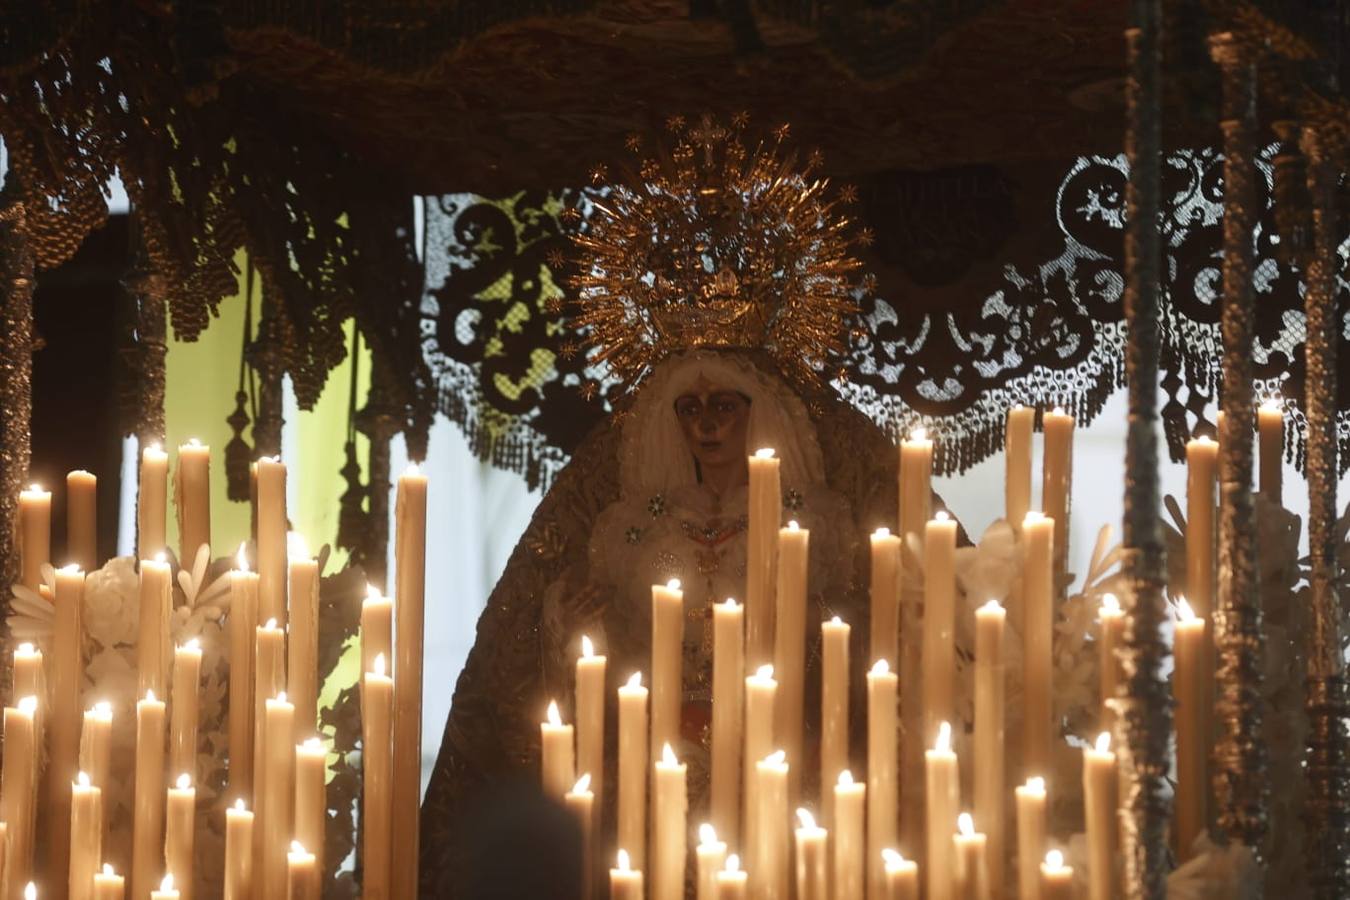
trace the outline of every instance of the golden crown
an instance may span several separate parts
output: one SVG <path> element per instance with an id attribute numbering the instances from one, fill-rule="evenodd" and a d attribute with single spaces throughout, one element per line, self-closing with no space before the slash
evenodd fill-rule
<path id="1" fill-rule="evenodd" d="M 631 387 L 664 358 L 687 349 L 711 347 L 766 350 L 786 374 L 809 381 L 821 377 L 844 348 L 846 319 L 857 312 L 855 293 L 869 286 L 853 281 L 860 264 L 850 251 L 853 243 L 871 240 L 866 231 L 850 234 L 851 222 L 837 207 L 857 199 L 849 189 L 827 198 L 828 181 L 814 176 L 822 164 L 818 153 L 799 163 L 796 154 L 785 150 L 786 125 L 748 151 L 743 115 L 724 127 L 706 115 L 693 127 L 677 116 L 669 122 L 674 144 L 643 157 L 637 169 L 612 182 L 603 168 L 593 173 L 600 190 L 587 226 L 573 238 L 580 252 L 573 322 L 594 349 L 590 358 Z M 641 156 L 641 140 L 630 137 L 628 149 Z"/>

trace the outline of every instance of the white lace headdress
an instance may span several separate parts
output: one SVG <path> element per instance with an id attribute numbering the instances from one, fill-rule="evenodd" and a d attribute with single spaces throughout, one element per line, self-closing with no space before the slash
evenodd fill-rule
<path id="1" fill-rule="evenodd" d="M 781 476 L 784 484 L 802 487 L 824 483 L 823 459 L 814 426 L 801 399 L 782 382 L 737 353 L 702 350 L 684 353 L 659 365 L 641 386 L 629 418 L 624 422 L 620 451 L 620 478 L 623 495 L 642 497 L 697 483 L 696 469 L 674 411 L 674 402 L 702 378 L 719 387 L 738 391 L 751 399 L 747 433 L 747 455 L 760 448 L 771 447 L 782 461 Z"/>

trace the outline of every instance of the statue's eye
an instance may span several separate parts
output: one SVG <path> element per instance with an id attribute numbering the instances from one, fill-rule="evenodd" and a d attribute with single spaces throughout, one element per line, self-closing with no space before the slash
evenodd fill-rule
<path id="1" fill-rule="evenodd" d="M 701 404 L 696 400 L 677 402 L 675 409 L 678 417 L 685 418 L 695 418 L 699 416 L 701 412 Z"/>

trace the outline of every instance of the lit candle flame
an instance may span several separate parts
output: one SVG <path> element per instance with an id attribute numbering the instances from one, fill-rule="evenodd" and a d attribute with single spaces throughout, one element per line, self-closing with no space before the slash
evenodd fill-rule
<path id="1" fill-rule="evenodd" d="M 112 704 L 108 701 L 98 701 L 93 706 L 91 710 L 97 718 L 110 720 L 112 716 Z"/>
<path id="2" fill-rule="evenodd" d="M 160 892 L 170 892 L 174 890 L 174 876 L 170 873 L 165 875 L 160 884 Z"/>
<path id="3" fill-rule="evenodd" d="M 143 455 L 159 454 L 163 454 L 163 451 L 159 443 L 152 443 L 147 446 L 143 452 Z"/>
<path id="4" fill-rule="evenodd" d="M 1046 868 L 1054 870 L 1063 868 L 1064 864 L 1064 857 L 1062 852 L 1057 849 L 1052 849 L 1045 854 L 1045 864 Z"/>
<path id="5" fill-rule="evenodd" d="M 1095 750 L 1099 753 L 1105 754 L 1110 752 L 1111 736 L 1109 732 L 1103 731 L 1097 737 L 1095 743 Z"/>
<path id="6" fill-rule="evenodd" d="M 289 560 L 306 560 L 311 559 L 308 547 L 307 542 L 301 533 L 292 531 L 287 533 L 287 556 Z"/>
<path id="7" fill-rule="evenodd" d="M 589 772 L 581 775 L 581 776 L 574 785 L 571 793 L 578 794 L 589 792 L 591 781 L 591 776 Z"/>
<path id="8" fill-rule="evenodd" d="M 1177 607 L 1177 617 L 1179 622 L 1192 622 L 1198 619 L 1193 609 L 1185 597 L 1179 597 Z"/>
<path id="9" fill-rule="evenodd" d="M 1194 438 L 1195 441 L 1203 445 L 1207 445 L 1214 442 L 1208 434 L 1200 434 Z"/>
<path id="10" fill-rule="evenodd" d="M 287 703 L 287 693 L 284 691 L 279 691 L 274 700 L 274 702 L 279 703 Z"/>
<path id="11" fill-rule="evenodd" d="M 958 829 L 961 835 L 966 837 L 970 837 L 976 834 L 972 816 L 966 812 L 961 812 L 958 817 Z"/>
<path id="12" fill-rule="evenodd" d="M 950 752 L 952 743 L 952 730 L 949 722 L 943 721 L 940 724 L 934 750 L 938 752 Z"/>
<path id="13" fill-rule="evenodd" d="M 1024 524 L 1031 522 L 1040 522 L 1046 518 L 1044 512 L 1032 510 L 1026 513 L 1024 519 Z"/>
<path id="14" fill-rule="evenodd" d="M 799 523 L 795 520 L 789 520 L 787 527 L 789 531 L 799 531 L 800 529 Z"/>
<path id="15" fill-rule="evenodd" d="M 115 876 L 115 871 L 113 866 L 107 862 L 102 865 L 102 874 L 106 876 Z"/>
<path id="16" fill-rule="evenodd" d="M 1025 783 L 1025 790 L 1029 792 L 1044 794 L 1046 789 L 1046 782 L 1044 777 L 1038 776 L 1028 777 Z"/>
<path id="17" fill-rule="evenodd" d="M 994 613 L 1003 612 L 1004 609 L 1000 601 L 996 598 L 991 598 L 984 603 L 981 609 Z"/>
<path id="18" fill-rule="evenodd" d="M 77 784 L 82 788 L 87 788 L 91 787 L 91 782 L 88 774 L 81 770 L 77 775 Z"/>
<path id="19" fill-rule="evenodd" d="M 404 477 L 416 477 L 420 475 L 420 471 L 418 463 L 415 461 L 410 461 L 404 472 Z"/>
<path id="20" fill-rule="evenodd" d="M 166 556 L 164 552 L 160 551 L 155 554 L 153 561 L 158 564 L 162 565 L 166 564 Z"/>
<path id="21" fill-rule="evenodd" d="M 156 697 L 155 693 L 152 688 L 147 688 L 146 694 L 143 702 L 156 702 Z"/>
<path id="22" fill-rule="evenodd" d="M 767 680 L 772 680 L 774 676 L 774 668 L 772 664 L 760 665 L 756 671 L 756 678 Z"/>
<path id="23" fill-rule="evenodd" d="M 242 798 L 237 798 L 234 804 L 234 809 L 241 812 L 246 811 L 246 807 L 245 802 Z"/>
<path id="24" fill-rule="evenodd" d="M 700 825 L 698 831 L 700 844 L 704 846 L 710 846 L 718 843 L 715 828 L 709 823 L 704 822 Z"/>
<path id="25" fill-rule="evenodd" d="M 840 773 L 837 780 L 837 786 L 852 786 L 854 783 L 854 778 L 849 769 L 843 769 Z"/>
<path id="26" fill-rule="evenodd" d="M 582 658 L 589 659 L 594 656 L 594 646 L 589 636 L 583 635 L 581 639 L 581 646 Z"/>
<path id="27" fill-rule="evenodd" d="M 740 859 L 738 854 L 731 854 L 726 858 L 724 871 L 728 873 L 737 873 L 740 869 Z"/>
<path id="28" fill-rule="evenodd" d="M 760 459 L 769 459 L 774 457 L 775 453 L 774 448 L 760 448 L 755 451 L 755 456 Z"/>
<path id="29" fill-rule="evenodd" d="M 873 532 L 873 536 L 877 538 L 884 538 L 890 536 L 890 529 L 887 527 L 879 527 Z"/>
<path id="30" fill-rule="evenodd" d="M 34 644 L 30 642 L 24 642 L 18 645 L 16 653 L 18 655 L 29 656 L 34 655 L 36 649 Z"/>
<path id="31" fill-rule="evenodd" d="M 296 840 L 292 840 L 290 847 L 290 853 L 294 855 L 307 855 L 307 851 L 300 841 Z"/>
<path id="32" fill-rule="evenodd" d="M 831 624 L 838 626 L 844 624 L 840 616 L 834 615 L 830 619 Z"/>
<path id="33" fill-rule="evenodd" d="M 675 766 L 679 764 L 676 756 L 669 742 L 663 743 L 662 754 L 662 764 L 669 766 Z"/>
<path id="34" fill-rule="evenodd" d="M 373 662 L 373 673 L 378 676 L 384 676 L 386 673 L 386 661 L 383 653 L 378 653 Z"/>
<path id="35" fill-rule="evenodd" d="M 886 868 L 892 871 L 901 866 L 905 863 L 905 859 L 900 852 L 892 848 L 886 848 L 881 851 Z"/>
<path id="36" fill-rule="evenodd" d="M 191 785 L 191 776 L 185 772 L 179 775 L 176 782 L 176 786 L 178 790 L 187 790 Z"/>
<path id="37" fill-rule="evenodd" d="M 911 430 L 909 439 L 911 443 L 923 442 L 927 440 L 928 436 L 926 428 L 922 426 L 919 426 Z"/>
<path id="38" fill-rule="evenodd" d="M 667 589 L 673 591 L 679 591 L 681 588 L 681 581 L 677 578 L 671 578 L 666 585 Z"/>
<path id="39" fill-rule="evenodd" d="M 276 618 L 269 618 L 263 626 L 265 630 L 278 630 L 278 622 Z"/>
<path id="40" fill-rule="evenodd" d="M 1102 596 L 1101 611 L 1104 614 L 1120 614 L 1122 610 L 1119 600 L 1114 593 L 1107 593 Z"/>
<path id="41" fill-rule="evenodd" d="M 36 483 L 32 483 L 29 487 L 29 491 L 33 493 L 44 493 L 44 492 L 40 484 Z"/>
<path id="42" fill-rule="evenodd" d="M 1272 411 L 1282 411 L 1283 402 L 1277 396 L 1272 396 L 1262 402 L 1261 407 L 1263 410 Z"/>
<path id="43" fill-rule="evenodd" d="M 630 856 L 626 850 L 620 848 L 617 852 L 617 870 L 627 872 L 631 871 L 631 867 Z"/>
<path id="44" fill-rule="evenodd" d="M 36 900 L 37 896 L 37 890 L 34 882 L 29 881 L 24 890 L 24 896 L 25 900 Z"/>
<path id="45" fill-rule="evenodd" d="M 781 766 L 785 764 L 786 760 L 786 752 L 780 749 L 773 752 L 764 758 L 763 763 L 773 766 Z"/>
<path id="46" fill-rule="evenodd" d="M 945 510 L 937 510 L 934 515 L 934 520 L 940 522 L 948 522 L 951 518 L 950 514 Z"/>
<path id="47" fill-rule="evenodd" d="M 890 673 L 890 667 L 888 661 L 885 659 L 878 659 L 871 668 L 871 674 L 880 675 L 885 675 Z"/>
<path id="48" fill-rule="evenodd" d="M 802 830 L 812 831 L 817 828 L 816 822 L 810 811 L 804 808 L 797 808 L 796 813 Z"/>
<path id="49" fill-rule="evenodd" d="M 547 720 L 549 725 L 556 727 L 560 727 L 562 723 L 560 715 L 556 701 L 550 701 L 547 711 Z"/>
<path id="50" fill-rule="evenodd" d="M 1065 410 L 1060 406 L 1056 406 L 1052 411 L 1052 415 L 1057 416 L 1065 416 Z"/>
<path id="51" fill-rule="evenodd" d="M 190 653 L 201 653 L 201 643 L 199 637 L 193 637 L 182 645 L 178 647 L 178 651 L 186 651 Z"/>
<path id="52" fill-rule="evenodd" d="M 315 736 L 306 739 L 301 746 L 308 752 L 313 753 L 317 751 L 325 751 L 325 745 L 321 738 Z"/>
<path id="53" fill-rule="evenodd" d="M 642 672 L 634 672 L 628 679 L 626 683 L 626 687 L 631 688 L 638 688 L 642 687 Z"/>
<path id="54" fill-rule="evenodd" d="M 78 574 L 82 572 L 80 565 L 74 562 L 71 562 L 64 566 L 59 570 L 62 573 L 70 575 Z"/>
<path id="55" fill-rule="evenodd" d="M 733 612 L 739 609 L 740 606 L 735 599 L 736 598 L 728 597 L 724 602 L 723 606 L 729 611 Z"/>
<path id="56" fill-rule="evenodd" d="M 246 542 L 241 542 L 236 557 L 236 567 L 238 571 L 246 573 L 250 571 L 246 553 Z"/>
<path id="57" fill-rule="evenodd" d="M 31 695 L 20 699 L 17 704 L 17 708 L 22 712 L 29 715 L 35 715 L 38 705 L 38 700 L 36 696 Z"/>
<path id="58" fill-rule="evenodd" d="M 188 440 L 188 446 L 198 448 L 202 446 L 198 438 L 194 437 L 190 437 Z"/>
<path id="59" fill-rule="evenodd" d="M 366 600 L 378 600 L 384 598 L 379 588 L 373 584 L 369 583 L 367 585 Z"/>

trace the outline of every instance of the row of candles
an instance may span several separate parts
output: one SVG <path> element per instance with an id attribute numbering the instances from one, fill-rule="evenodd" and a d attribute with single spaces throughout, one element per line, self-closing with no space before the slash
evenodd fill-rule
<path id="1" fill-rule="evenodd" d="M 234 803 L 225 810 L 225 897 L 320 897 L 324 864 L 327 747 L 318 733 L 318 563 L 286 527 L 286 467 L 277 459 L 262 459 L 253 466 L 256 511 L 256 571 L 250 571 L 243 546 L 230 579 L 226 653 L 229 667 L 228 794 Z M 50 561 L 51 494 L 36 487 L 21 494 L 19 516 L 20 581 L 53 603 L 54 623 L 48 658 L 33 644 L 21 644 L 13 654 L 14 703 L 4 709 L 4 758 L 0 781 L 0 886 L 4 900 L 42 892 L 42 897 L 110 898 L 123 896 L 124 881 L 104 859 L 103 838 L 108 829 L 102 791 L 133 773 L 114 771 L 110 751 L 115 709 L 103 701 L 82 712 L 84 568 L 98 565 L 94 530 L 96 478 L 87 472 L 68 476 L 68 552 L 79 561 L 57 570 L 54 592 L 41 585 L 42 565 Z M 168 455 L 153 446 L 142 453 L 138 502 L 139 608 L 130 897 L 191 900 L 202 648 L 198 640 L 170 647 L 171 568 L 164 558 Z M 363 868 L 366 897 L 415 898 L 421 755 L 421 685 L 427 479 L 413 467 L 398 480 L 396 513 L 396 602 L 372 589 L 361 610 L 363 789 Z M 184 560 L 192 547 L 209 546 L 209 449 L 194 442 L 179 448 L 176 498 Z M 46 831 L 42 841 L 35 834 L 44 780 Z"/>
<path id="2" fill-rule="evenodd" d="M 918 866 L 896 853 L 900 821 L 909 818 L 906 840 L 924 855 L 929 900 L 1003 897 L 1005 869 L 1005 608 L 993 598 L 974 612 L 973 815 L 960 811 L 960 784 L 949 724 L 955 713 L 956 523 L 942 511 L 923 522 L 923 627 L 919 671 L 922 732 L 932 743 L 922 754 L 926 791 L 900 790 L 897 778 L 911 738 L 897 739 L 899 633 L 904 612 L 901 540 L 882 528 L 871 537 L 871 668 L 867 675 L 867 780 L 855 783 L 849 768 L 849 625 L 836 617 L 821 624 L 820 816 L 828 830 L 803 808 L 795 834 L 797 899 L 918 897 Z M 750 457 L 750 531 L 746 605 L 730 600 L 714 605 L 710 807 L 697 849 L 699 898 L 787 898 L 789 811 L 800 799 L 808 532 L 793 521 L 763 542 L 764 524 L 778 521 L 777 461 L 769 450 Z M 1019 407 L 1008 414 L 1007 516 L 1019 526 L 1025 554 L 1020 593 L 1024 696 L 1021 763 L 1028 780 L 1015 790 L 1018 885 L 1023 898 L 1072 896 L 1072 871 L 1046 842 L 1045 804 L 1053 741 L 1062 740 L 1052 719 L 1052 637 L 1063 557 L 1056 540 L 1068 515 L 1073 419 L 1061 413 L 1045 414 L 1044 499 L 1060 518 L 1029 510 L 1033 411 Z M 651 689 L 636 672 L 618 691 L 617 867 L 609 872 L 612 897 L 672 900 L 684 894 L 687 814 L 686 770 L 673 751 L 679 731 L 683 599 L 678 581 L 652 587 Z M 1208 718 L 1215 666 L 1208 619 L 1214 574 L 1216 441 L 1200 436 L 1189 444 L 1187 569 L 1199 609 L 1180 599 L 1174 638 L 1174 691 L 1177 703 L 1177 786 L 1173 838 L 1178 857 L 1185 859 L 1206 821 Z M 594 808 L 603 791 L 605 660 L 584 636 L 576 667 L 575 726 L 563 724 L 555 702 L 541 726 L 542 787 L 577 813 L 588 858 L 597 841 Z M 1114 595 L 1103 597 L 1098 636 L 1102 734 L 1082 752 L 1090 900 L 1114 897 L 1119 772 L 1109 741 L 1121 671 L 1116 656 L 1126 617 Z M 900 514 L 902 528 L 927 514 L 932 443 L 918 434 L 900 445 Z M 1278 409 L 1263 407 L 1260 419 L 1262 489 L 1277 495 L 1283 426 Z M 907 794 L 913 810 L 923 797 L 921 815 L 900 816 L 899 799 Z M 744 856 L 725 854 L 738 841 Z"/>

